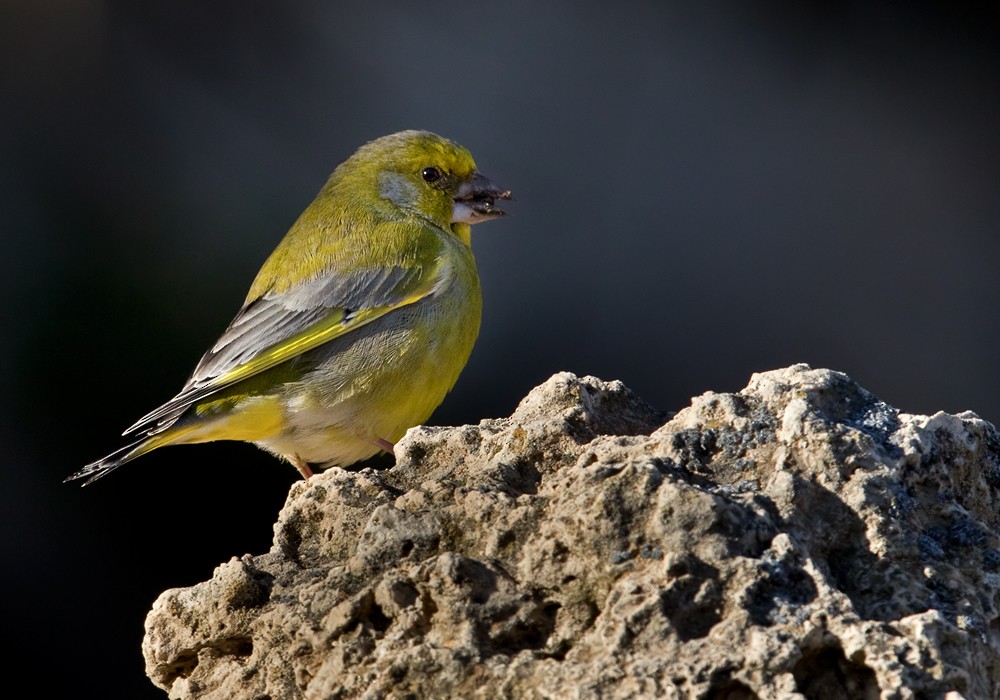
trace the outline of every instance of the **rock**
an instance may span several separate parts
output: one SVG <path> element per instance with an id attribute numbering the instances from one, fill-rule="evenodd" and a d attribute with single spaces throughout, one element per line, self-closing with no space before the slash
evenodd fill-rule
<path id="1" fill-rule="evenodd" d="M 798 366 L 759 374 L 738 394 L 703 394 L 669 420 L 618 383 L 560 373 L 530 393 L 511 417 L 455 428 L 415 428 L 396 446 L 397 465 L 385 471 L 332 469 L 293 486 L 277 523 L 272 551 L 222 564 L 209 582 L 162 593 L 148 616 L 143 647 L 149 676 L 173 698 L 836 698 L 1000 698 L 1000 514 L 1000 439 L 994 427 L 974 414 L 903 415 L 839 373 Z"/>

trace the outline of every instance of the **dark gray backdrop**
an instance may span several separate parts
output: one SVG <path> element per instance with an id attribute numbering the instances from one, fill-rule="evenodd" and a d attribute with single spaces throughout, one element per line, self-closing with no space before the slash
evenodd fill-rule
<path id="1" fill-rule="evenodd" d="M 226 444 L 163 450 L 82 491 L 60 478 L 118 446 L 117 432 L 172 394 L 234 313 L 258 267 L 334 166 L 366 140 L 406 127 L 435 130 L 470 147 L 484 172 L 516 192 L 511 217 L 474 230 L 486 302 L 483 331 L 465 375 L 432 422 L 451 425 L 509 414 L 527 390 L 559 369 L 620 379 L 661 409 L 679 410 L 694 393 L 739 390 L 752 373 L 802 361 L 847 372 L 888 402 L 910 412 L 975 410 L 988 419 L 1000 418 L 997 348 L 998 95 L 995 17 L 953 4 L 847 2 L 832 10 L 794 2 L 604 3 L 357 3 L 134 3 L 56 0 L 3 6 L 0 29 L 4 97 L 0 109 L 0 211 L 3 220 L 1 390 L 4 635 L 18 650 L 8 667 L 52 692 L 79 697 L 163 697 L 144 679 L 139 649 L 144 614 L 160 590 L 206 579 L 220 561 L 269 548 L 271 523 L 296 472 L 246 445 Z"/>

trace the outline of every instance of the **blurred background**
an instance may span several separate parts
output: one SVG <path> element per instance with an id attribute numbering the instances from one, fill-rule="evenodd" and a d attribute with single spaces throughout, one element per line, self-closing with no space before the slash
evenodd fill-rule
<path id="1" fill-rule="evenodd" d="M 467 145 L 486 174 L 515 191 L 510 218 L 474 229 L 486 306 L 479 344 L 459 384 L 430 422 L 456 425 L 509 414 L 528 390 L 559 370 L 621 380 L 660 409 L 678 410 L 703 391 L 739 391 L 753 373 L 798 362 L 845 371 L 878 396 L 907 412 L 972 411 L 1000 420 L 1000 373 L 996 367 L 1000 196 L 1000 89 L 996 17 L 960 3 L 626 2 L 400 3 L 130 3 L 93 0 L 6 1 L 0 16 L 0 180 L 2 325 L 0 431 L 4 629 L 9 667 L 57 697 L 163 698 L 144 676 L 140 649 L 144 616 L 161 590 L 201 582 L 230 557 L 269 550 L 272 524 L 297 473 L 249 445 L 225 444 L 162 449 L 83 491 L 61 478 L 119 446 L 120 430 L 172 395 L 237 310 L 259 265 L 339 162 L 365 141 L 402 128 L 428 128 Z"/>

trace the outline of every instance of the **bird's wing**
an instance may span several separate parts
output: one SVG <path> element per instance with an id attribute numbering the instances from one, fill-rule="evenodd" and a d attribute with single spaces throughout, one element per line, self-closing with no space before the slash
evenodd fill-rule
<path id="1" fill-rule="evenodd" d="M 264 295 L 246 304 L 209 352 L 203 356 L 184 388 L 176 397 L 140 419 L 123 434 L 128 434 L 143 429 L 156 432 L 170 424 L 190 405 L 230 385 L 265 371 L 362 326 L 394 310 L 414 303 L 434 292 L 447 274 L 447 265 L 437 256 L 430 263 L 364 268 L 345 274 L 317 277 L 282 293 Z"/>

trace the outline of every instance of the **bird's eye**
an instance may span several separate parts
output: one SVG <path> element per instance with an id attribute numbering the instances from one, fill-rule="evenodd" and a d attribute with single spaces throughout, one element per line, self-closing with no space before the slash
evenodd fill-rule
<path id="1" fill-rule="evenodd" d="M 423 179 L 428 183 L 432 183 L 440 179 L 441 175 L 440 171 L 434 167 L 427 167 L 422 170 L 421 174 Z"/>

